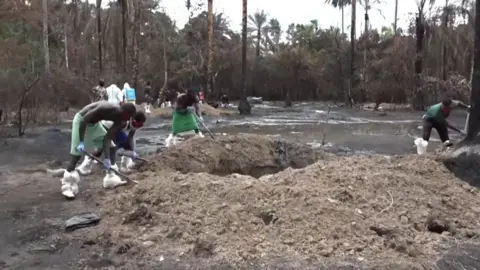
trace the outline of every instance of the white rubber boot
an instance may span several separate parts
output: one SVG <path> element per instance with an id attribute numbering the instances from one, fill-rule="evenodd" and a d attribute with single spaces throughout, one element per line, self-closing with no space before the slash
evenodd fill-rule
<path id="1" fill-rule="evenodd" d="M 119 186 L 124 185 L 128 182 L 123 180 L 113 172 L 112 171 L 108 171 L 105 176 L 103 180 L 103 187 L 106 189 L 112 189 Z M 112 168 L 116 170 L 118 170 L 118 166 L 115 164 L 116 165 L 112 165 Z"/>
<path id="2" fill-rule="evenodd" d="M 130 173 L 131 171 L 128 165 L 129 165 L 129 160 L 132 160 L 128 157 L 124 156 L 122 156 L 120 164 L 120 171 L 124 173 Z"/>
<path id="3" fill-rule="evenodd" d="M 176 136 L 175 136 L 172 134 L 171 133 L 165 141 L 165 145 L 166 147 L 170 147 L 171 145 L 175 145 L 176 143 Z"/>
<path id="4" fill-rule="evenodd" d="M 128 157 L 127 158 L 126 165 L 128 169 L 133 169 L 135 166 L 136 165 L 132 158 Z"/>
<path id="5" fill-rule="evenodd" d="M 198 137 L 199 137 L 203 138 L 204 136 L 202 132 L 200 130 L 198 134 L 195 135 Z"/>
<path id="6" fill-rule="evenodd" d="M 74 199 L 76 194 L 78 194 L 79 190 L 78 184 L 80 181 L 80 176 L 77 171 L 70 172 L 66 171 L 65 171 L 62 179 L 61 180 L 62 187 L 61 188 L 62 194 L 68 199 Z"/>
<path id="7" fill-rule="evenodd" d="M 82 175 L 88 175 L 92 173 L 92 170 L 93 160 L 86 156 L 85 157 L 83 161 L 80 166 L 78 166 L 76 170 Z"/>

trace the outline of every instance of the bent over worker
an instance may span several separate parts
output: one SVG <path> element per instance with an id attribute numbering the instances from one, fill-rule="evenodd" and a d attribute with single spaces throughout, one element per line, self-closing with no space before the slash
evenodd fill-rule
<path id="1" fill-rule="evenodd" d="M 435 128 L 444 146 L 451 146 L 452 144 L 449 139 L 448 129 L 451 129 L 463 135 L 464 132 L 450 124 L 447 119 L 450 114 L 451 110 L 458 107 L 467 110 L 471 107 L 461 102 L 461 101 L 449 99 L 446 99 L 440 103 L 431 106 L 427 111 L 423 117 L 423 123 L 422 127 L 423 131 L 423 140 L 428 142 L 430 138 L 432 129 Z"/>

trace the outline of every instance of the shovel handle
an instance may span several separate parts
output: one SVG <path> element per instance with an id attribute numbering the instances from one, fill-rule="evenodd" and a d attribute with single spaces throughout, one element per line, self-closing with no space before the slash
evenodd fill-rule
<path id="1" fill-rule="evenodd" d="M 129 178 L 129 177 L 122 173 L 112 168 L 108 169 L 113 172 L 117 175 L 121 177 L 130 182 L 132 182 L 136 184 L 138 184 L 138 181 L 133 180 Z M 84 150 L 84 154 L 90 158 L 105 166 L 104 162 L 100 160 L 100 159 L 89 153 L 85 151 Z"/>
<path id="2" fill-rule="evenodd" d="M 137 159 L 144 162 L 148 162 L 150 161 L 146 159 L 141 157 L 137 157 L 136 159 Z"/>
<path id="3" fill-rule="evenodd" d="M 213 140 L 215 141 L 215 138 L 213 134 L 212 133 L 205 124 L 206 123 L 203 123 L 195 113 L 193 113 L 196 118 L 196 120 L 200 122 L 204 128 Z"/>
<path id="4" fill-rule="evenodd" d="M 149 162 L 149 160 L 141 157 L 136 157 L 136 160 L 139 160 L 145 162 Z M 131 158 L 131 157 L 127 155 L 120 154 L 118 155 L 123 156 Z"/>

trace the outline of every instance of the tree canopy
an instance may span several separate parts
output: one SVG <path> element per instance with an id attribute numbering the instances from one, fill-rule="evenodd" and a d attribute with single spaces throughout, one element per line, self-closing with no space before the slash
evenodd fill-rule
<path id="1" fill-rule="evenodd" d="M 150 81 L 156 91 L 164 87 L 177 92 L 192 87 L 206 87 L 207 79 L 208 25 L 206 3 L 187 3 L 192 15 L 186 25 L 176 25 L 173 19 L 161 9 L 161 1 L 154 0 L 122 1 L 110 1 L 106 7 L 102 1 L 58 0 L 27 1 L 21 0 L 4 0 L 0 5 L 0 21 L 3 26 L 0 30 L 0 82 L 8 86 L 0 89 L 0 99 L 2 108 L 12 108 L 29 83 L 46 72 L 42 25 L 45 18 L 42 6 L 43 1 L 48 3 L 48 19 L 49 83 L 38 83 L 30 96 L 38 102 L 68 103 L 75 106 L 87 102 L 86 93 L 101 78 L 108 84 L 115 83 L 121 86 L 127 81 L 138 88 L 141 97 L 144 82 Z M 285 30 L 277 19 L 261 10 L 250 12 L 248 30 L 248 63 L 247 94 L 262 96 L 267 100 L 284 100 L 287 96 L 293 100 L 343 100 L 349 66 L 349 38 L 338 27 L 321 28 L 314 19 L 308 24 L 291 23 Z M 418 90 L 414 83 L 417 33 L 415 16 L 411 17 L 408 29 L 393 29 L 394 24 L 377 29 L 368 28 L 355 42 L 355 71 L 352 83 L 352 98 L 357 102 L 411 102 Z M 444 80 L 443 73 L 457 81 L 469 81 L 471 77 L 473 52 L 473 5 L 466 1 L 460 5 L 449 4 L 428 16 L 424 14 L 422 23 L 424 27 L 422 79 L 427 84 Z M 217 99 L 222 94 L 228 94 L 232 100 L 242 96 L 241 55 L 241 35 L 230 28 L 228 14 L 216 13 L 214 17 L 214 58 L 213 63 L 214 85 L 211 99 Z M 437 98 L 437 86 L 425 92 L 423 102 L 427 103 Z M 348 8 L 352 1 L 331 1 L 332 5 Z M 470 95 L 463 90 L 458 92 L 464 98 Z"/>

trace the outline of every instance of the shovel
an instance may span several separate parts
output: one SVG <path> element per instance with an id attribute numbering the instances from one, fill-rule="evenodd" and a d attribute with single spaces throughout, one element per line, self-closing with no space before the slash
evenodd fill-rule
<path id="1" fill-rule="evenodd" d="M 466 119 L 464 129 L 464 133 L 468 133 L 468 125 L 470 114 L 471 113 L 468 113 Z"/>
<path id="2" fill-rule="evenodd" d="M 112 168 L 108 169 L 113 172 L 120 177 L 123 178 L 128 181 L 133 183 L 138 184 L 138 181 L 133 180 L 129 178 L 129 177 L 122 173 Z M 100 164 L 105 166 L 104 162 L 100 160 L 100 159 L 89 153 L 85 151 L 84 150 L 84 154 L 90 158 L 96 161 Z"/>
<path id="3" fill-rule="evenodd" d="M 123 152 L 119 152 L 118 155 L 123 157 L 123 156 L 131 158 L 133 158 L 132 155 L 127 154 L 132 152 L 130 151 L 121 151 Z M 138 157 L 138 155 L 135 159 L 135 160 L 139 160 L 143 162 L 149 162 L 149 160 L 144 158 Z"/>
<path id="4" fill-rule="evenodd" d="M 195 116 L 197 121 L 201 123 L 206 132 L 210 135 L 213 140 L 216 141 L 216 140 L 213 134 L 203 122 L 204 121 L 200 121 L 199 117 L 194 113 L 194 117 Z"/>

